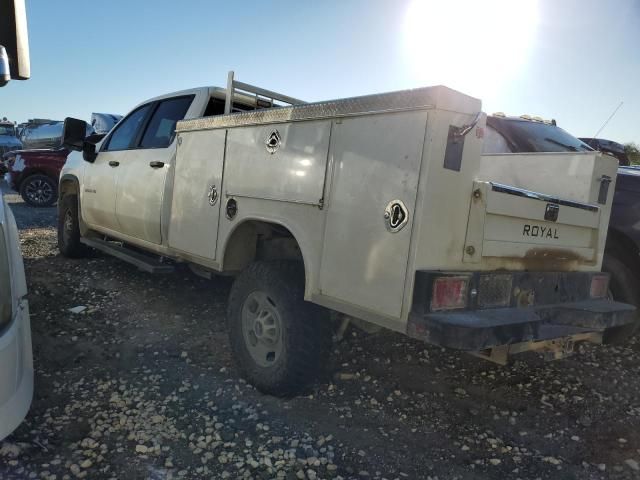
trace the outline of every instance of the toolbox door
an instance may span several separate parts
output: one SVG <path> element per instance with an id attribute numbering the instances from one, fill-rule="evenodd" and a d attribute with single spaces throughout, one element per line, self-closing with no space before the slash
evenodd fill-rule
<path id="1" fill-rule="evenodd" d="M 181 133 L 178 138 L 168 243 L 170 247 L 189 254 L 213 260 L 215 257 L 220 207 L 220 196 L 226 137 L 226 130 L 207 130 Z"/>
<path id="2" fill-rule="evenodd" d="M 320 275 L 320 287 L 322 295 L 390 317 L 400 318 L 420 167 L 428 112 L 416 111 L 342 119 L 335 122 L 332 133 L 333 173 L 329 196 Z"/>

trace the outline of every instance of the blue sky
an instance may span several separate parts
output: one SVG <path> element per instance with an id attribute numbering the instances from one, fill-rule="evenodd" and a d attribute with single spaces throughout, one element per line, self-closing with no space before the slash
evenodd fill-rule
<path id="1" fill-rule="evenodd" d="M 425 0 L 421 8 L 409 0 L 373 0 L 226 2 L 198 0 L 169 1 L 113 0 L 107 2 L 27 0 L 33 78 L 25 82 L 13 82 L 0 90 L 0 115 L 19 121 L 34 117 L 63 119 L 66 115 L 88 119 L 92 111 L 124 114 L 142 100 L 163 93 L 203 85 L 225 85 L 227 70 L 234 69 L 239 79 L 307 100 L 321 100 L 437 84 L 444 84 L 483 100 L 483 110 L 557 118 L 559 125 L 578 136 L 592 136 L 621 101 L 625 103 L 600 135 L 621 142 L 640 141 L 640 0 L 490 0 L 478 1 Z"/>

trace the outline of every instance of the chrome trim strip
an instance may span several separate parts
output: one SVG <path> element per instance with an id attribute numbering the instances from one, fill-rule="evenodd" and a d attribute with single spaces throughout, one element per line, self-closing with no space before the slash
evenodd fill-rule
<path id="1" fill-rule="evenodd" d="M 490 182 L 493 191 L 517 196 L 529 198 L 550 203 L 572 207 L 594 212 L 599 212 L 599 207 L 594 205 L 563 199 L 540 193 L 498 183 Z"/>

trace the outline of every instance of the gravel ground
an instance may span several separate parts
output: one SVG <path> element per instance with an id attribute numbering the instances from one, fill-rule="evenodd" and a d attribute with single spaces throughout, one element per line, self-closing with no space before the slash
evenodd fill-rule
<path id="1" fill-rule="evenodd" d="M 465 355 L 422 344 L 388 332 L 369 335 L 350 330 L 345 340 L 337 345 L 325 378 L 304 396 L 285 401 L 263 395 L 241 380 L 232 362 L 224 324 L 225 304 L 231 282 L 227 279 L 207 281 L 184 272 L 168 276 L 150 276 L 107 256 L 72 261 L 60 257 L 55 246 L 55 209 L 32 209 L 14 195 L 8 195 L 20 228 L 29 287 L 36 373 L 35 397 L 28 417 L 13 435 L 0 444 L 0 478 L 86 479 L 217 479 L 221 478 L 288 479 L 352 478 L 363 479 L 640 479 L 640 342 L 636 339 L 624 347 L 582 346 L 574 357 L 546 364 L 534 355 L 522 357 L 509 367 L 500 367 Z M 76 315 L 68 309 L 79 306 L 87 308 Z"/>

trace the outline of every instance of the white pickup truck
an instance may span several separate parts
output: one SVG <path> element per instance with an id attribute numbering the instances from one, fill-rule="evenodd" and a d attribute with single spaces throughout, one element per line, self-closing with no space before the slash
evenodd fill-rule
<path id="1" fill-rule="evenodd" d="M 438 345 L 462 350 L 504 364 L 510 354 L 534 349 L 557 359 L 571 352 L 576 341 L 602 342 L 604 332 L 635 322 L 634 307 L 608 300 L 608 276 L 600 270 L 618 162 L 596 152 L 481 156 L 486 121 L 478 100 L 441 86 L 309 104 L 234 80 L 231 74 L 226 88 L 199 88 L 157 97 L 138 105 L 98 144 L 84 138 L 85 122 L 66 119 L 64 145 L 73 150 L 61 174 L 59 193 L 59 247 L 64 256 L 79 257 L 90 247 L 103 250 L 150 272 L 168 272 L 180 261 L 202 275 L 218 273 L 237 275 L 227 304 L 230 340 L 238 364 L 246 377 L 262 391 L 279 395 L 294 395 L 315 377 L 329 349 L 336 317 L 345 325 L 350 319 L 372 323 Z"/>

